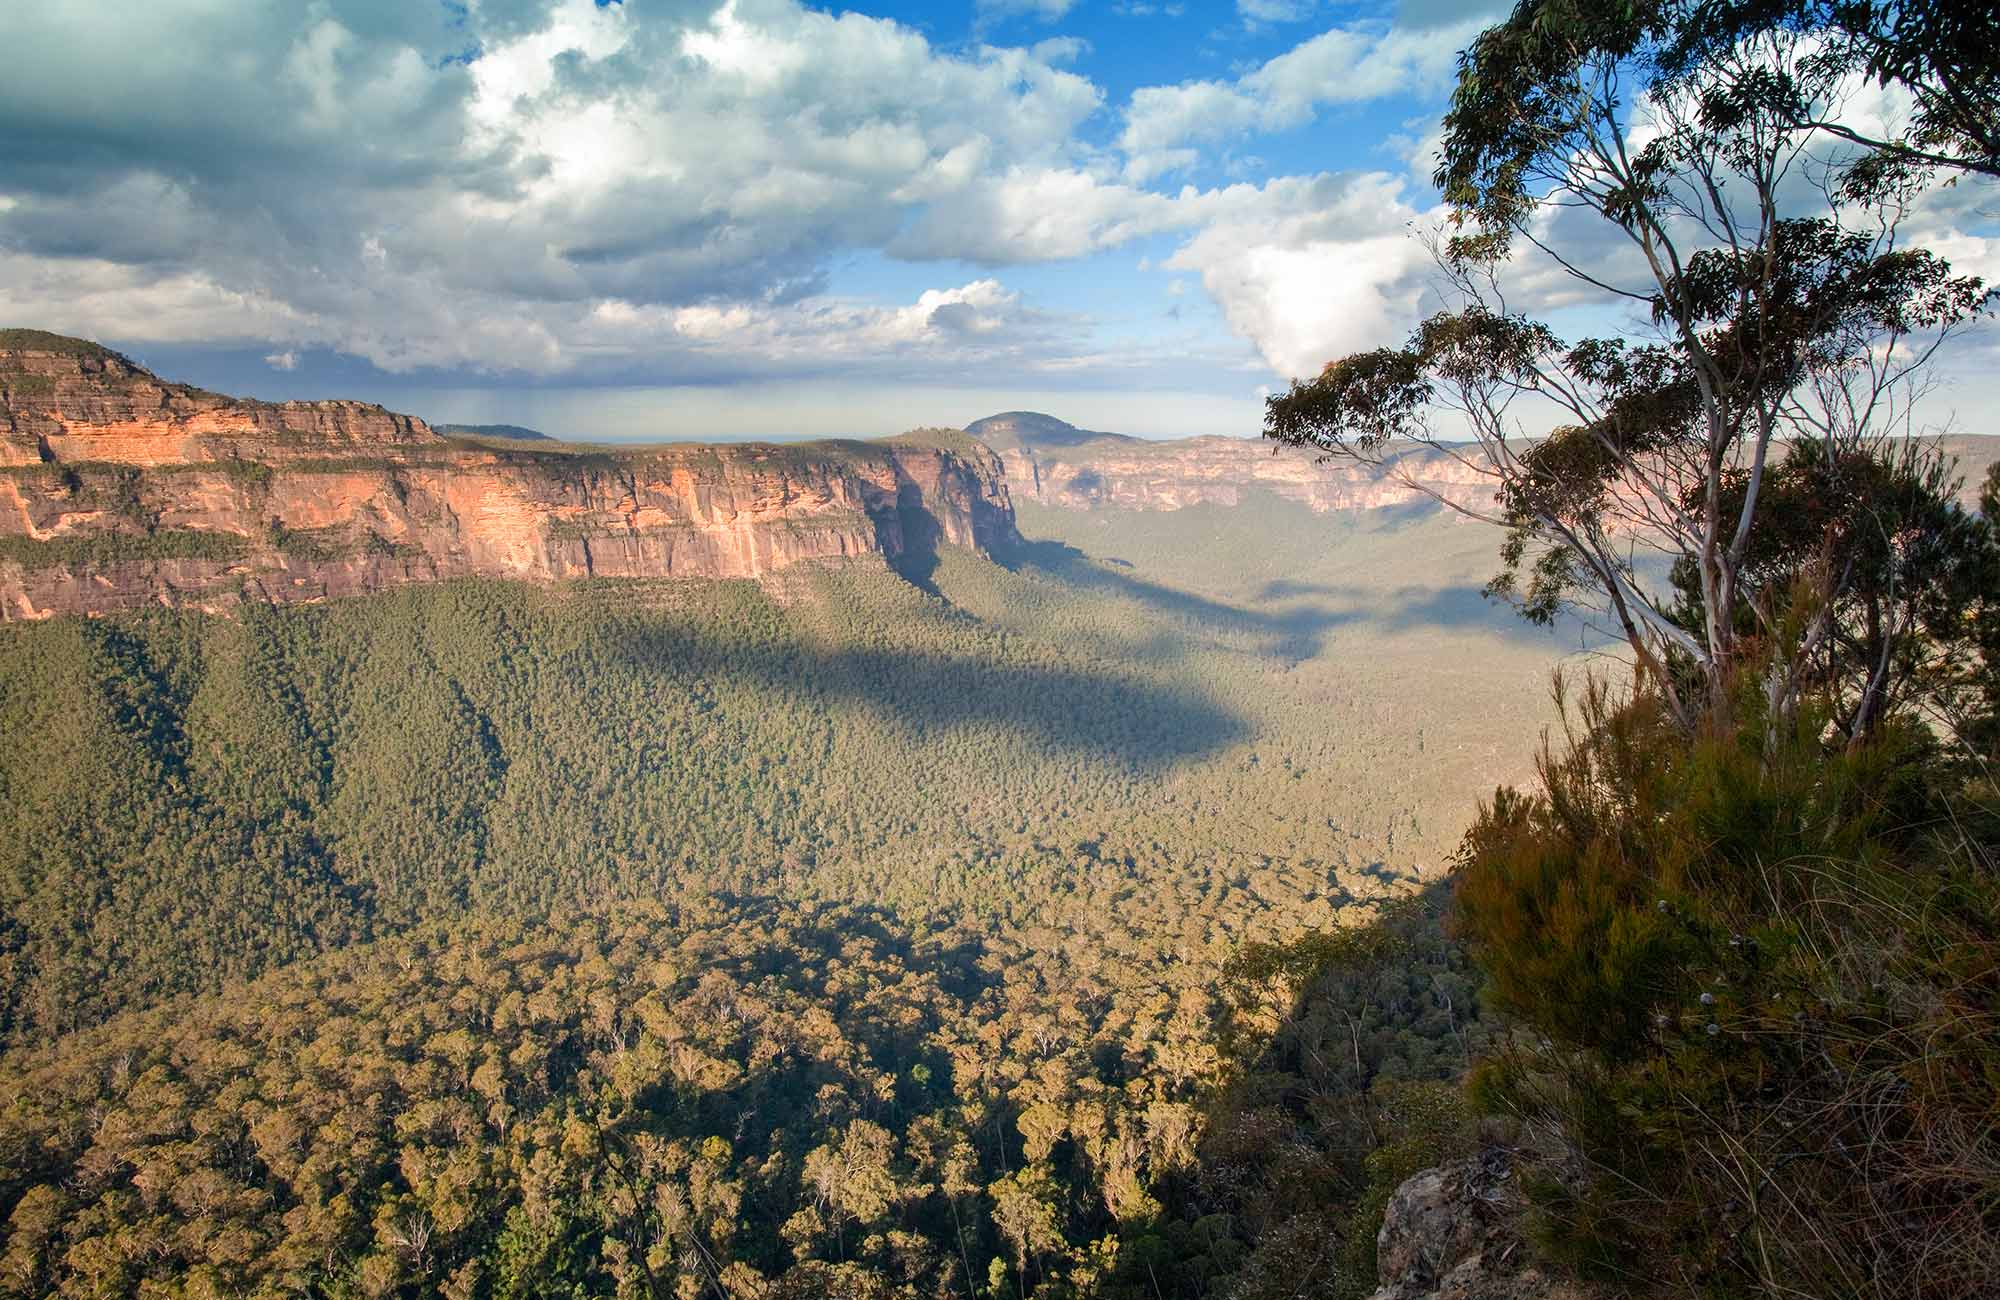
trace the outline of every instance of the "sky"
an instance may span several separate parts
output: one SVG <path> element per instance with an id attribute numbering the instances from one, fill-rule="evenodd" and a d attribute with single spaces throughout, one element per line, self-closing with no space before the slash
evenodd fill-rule
<path id="1" fill-rule="evenodd" d="M 92 337 L 128 352 L 166 377 L 260 398 L 350 396 L 444 422 L 521 424 L 569 437 L 609 439 L 872 435 L 1032 408 L 1090 427 L 1156 436 L 1256 433 L 1265 395 L 1342 353 L 1395 342 L 1436 302 L 1434 269 L 1418 233 L 1440 215 L 1428 173 L 1457 51 L 1498 9 L 1482 0 L 948 0 L 826 8 L 784 0 L 152 0 L 142 6 L 35 0 L 0 11 L 11 74 L 0 82 L 0 321 Z M 2000 265 L 2000 244 L 1954 226 L 1944 231 L 1973 262 Z"/>

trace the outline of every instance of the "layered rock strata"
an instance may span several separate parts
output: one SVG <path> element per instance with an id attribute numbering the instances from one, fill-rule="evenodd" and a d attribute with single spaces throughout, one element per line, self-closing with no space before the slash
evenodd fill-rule
<path id="1" fill-rule="evenodd" d="M 218 609 L 242 600 L 301 601 L 449 578 L 757 578 L 800 562 L 878 555 L 894 563 L 942 543 L 985 550 L 1014 538 L 1013 511 L 997 459 L 963 434 L 922 434 L 865 443 L 673 445 L 615 449 L 448 440 L 420 420 L 360 402 L 247 402 L 162 381 L 128 359 L 73 339 L 0 333 L 0 621 L 107 612 L 157 603 Z"/>
<path id="2" fill-rule="evenodd" d="M 1206 437 L 1156 441 L 1079 429 L 1044 414 L 1014 412 L 979 420 L 966 429 L 997 452 L 1014 498 L 1068 509 L 1174 510 L 1197 505 L 1236 506 L 1259 491 L 1297 502 L 1318 513 L 1442 502 L 1487 514 L 1495 512 L 1495 483 L 1476 448 L 1436 449 L 1410 446 L 1381 469 L 1341 458 L 1323 460 L 1312 452 L 1257 439 Z M 1967 509 L 1979 509 L 1979 490 L 1990 468 L 2000 460 L 2000 436 L 1954 435 L 1935 439 L 1936 450 L 1955 463 L 1961 486 L 1958 498 Z"/>
<path id="3" fill-rule="evenodd" d="M 1002 463 L 1010 492 L 1017 498 L 1070 509 L 1174 510 L 1199 505 L 1236 506 L 1260 490 L 1303 504 L 1315 512 L 1371 509 L 1433 500 L 1430 492 L 1462 506 L 1491 509 L 1495 485 L 1472 461 L 1440 452 L 1411 450 L 1394 473 L 1344 461 L 1323 462 L 1311 452 L 1259 440 L 1214 436 L 1158 441 L 1080 430 L 1039 414 L 1017 412 L 976 421 L 967 431 L 992 446 Z"/>

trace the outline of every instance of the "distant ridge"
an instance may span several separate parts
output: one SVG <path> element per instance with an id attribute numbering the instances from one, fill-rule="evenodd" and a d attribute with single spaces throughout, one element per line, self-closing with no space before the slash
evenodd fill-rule
<path id="1" fill-rule="evenodd" d="M 518 441 L 562 441 L 552 436 L 530 428 L 509 424 L 439 424 L 431 426 L 444 436 L 503 438 Z"/>
<path id="2" fill-rule="evenodd" d="M 9 327 L 0 329 L 0 352 L 23 352 L 32 351 L 95 361 L 117 360 L 135 368 L 137 364 L 122 354 L 97 342 L 32 328 Z"/>
<path id="3" fill-rule="evenodd" d="M 797 563 L 876 558 L 920 581 L 939 544 L 987 551 L 1015 540 L 1015 519 L 998 457 L 960 430 L 929 430 L 891 439 L 597 447 L 560 441 L 521 426 L 432 426 L 374 404 L 343 400 L 269 402 L 231 397 L 164 380 L 107 348 L 42 330 L 0 332 L 0 623 L 168 605 L 220 611 L 247 601 L 305 602 L 461 577 L 553 581 L 577 578 L 761 578 Z"/>
<path id="4" fill-rule="evenodd" d="M 1405 444 L 1396 447 L 1398 466 L 1394 474 L 1350 460 L 1328 461 L 1310 451 L 1279 446 L 1265 439 L 1222 436 L 1156 439 L 1082 429 L 1046 413 L 1011 410 L 966 424 L 965 433 L 990 448 L 999 458 L 1013 500 L 1071 509 L 1175 510 L 1197 505 L 1236 506 L 1254 489 L 1301 502 L 1316 512 L 1404 506 L 1430 507 L 1439 496 L 1469 510 L 1491 511 L 1494 484 L 1461 455 Z M 1957 463 L 1954 471 L 1963 481 L 1958 500 L 1967 510 L 1978 511 L 1980 489 L 1990 468 L 2000 461 L 2000 436 L 1955 434 L 1929 439 Z M 1424 486 L 1419 490 L 1402 481 L 1407 474 Z"/>
<path id="5" fill-rule="evenodd" d="M 996 451 L 1041 449 L 1080 446 L 1093 443 L 1128 444 L 1145 441 L 1128 435 L 1081 429 L 1055 417 L 1039 412 L 1015 411 L 989 416 L 966 425 L 965 431 Z"/>

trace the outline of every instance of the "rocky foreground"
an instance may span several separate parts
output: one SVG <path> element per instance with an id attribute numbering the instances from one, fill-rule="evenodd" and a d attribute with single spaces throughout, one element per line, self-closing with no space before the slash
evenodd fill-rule
<path id="1" fill-rule="evenodd" d="M 1521 1233 L 1525 1207 L 1509 1151 L 1492 1147 L 1472 1156 L 1421 1172 L 1401 1184 L 1388 1202 L 1377 1240 L 1378 1288 L 1368 1300 L 1609 1300 L 1599 1291 L 1558 1277 L 1540 1267 Z"/>
<path id="2" fill-rule="evenodd" d="M 874 555 L 895 563 L 940 543 L 985 549 L 1014 537 L 1014 515 L 997 459 L 955 430 L 867 442 L 695 445 L 613 449 L 444 437 L 420 419 L 351 401 L 268 403 L 236 399 L 164 381 L 121 355 L 91 343 L 30 331 L 0 332 L 0 621 L 99 613 L 157 603 L 219 609 L 246 599 L 292 602 L 470 575 L 543 580 L 586 577 L 758 578 L 798 562 Z"/>

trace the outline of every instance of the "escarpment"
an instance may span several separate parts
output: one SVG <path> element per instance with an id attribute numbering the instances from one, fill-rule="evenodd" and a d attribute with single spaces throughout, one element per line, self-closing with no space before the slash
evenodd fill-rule
<path id="1" fill-rule="evenodd" d="M 450 578 L 756 578 L 800 562 L 873 555 L 896 562 L 941 543 L 986 550 L 1014 538 L 1013 512 L 998 460 L 963 434 L 915 434 L 877 441 L 596 448 L 446 438 L 417 418 L 350 401 L 268 403 L 242 400 L 166 382 L 112 351 L 56 335 L 0 332 L 0 620 L 101 613 L 159 603 L 218 609 L 243 600 L 302 601 Z"/>
<path id="2" fill-rule="evenodd" d="M 1311 452 L 1258 440 L 1215 436 L 1159 441 L 1081 430 L 1046 415 L 1015 411 L 977 421 L 966 430 L 993 448 L 1001 460 L 1010 492 L 1018 498 L 1070 509 L 1174 510 L 1197 505 L 1234 506 L 1260 490 L 1303 504 L 1315 512 L 1362 510 L 1443 499 L 1467 508 L 1492 509 L 1494 481 L 1470 460 L 1420 448 L 1408 451 L 1405 467 L 1415 486 L 1396 475 L 1350 461 L 1323 462 Z"/>
<path id="3" fill-rule="evenodd" d="M 1042 413 L 1010 412 L 973 422 L 966 430 L 997 453 L 1012 497 L 1063 509 L 1175 510 L 1200 505 L 1237 506 L 1259 491 L 1300 503 L 1317 513 L 1440 503 L 1490 516 L 1497 512 L 1496 482 L 1476 445 L 1437 448 L 1409 445 L 1389 465 L 1379 467 L 1340 457 L 1324 459 L 1307 450 L 1256 439 L 1212 436 L 1159 441 L 1080 429 Z M 1980 490 L 1990 467 L 2000 460 L 2000 436 L 1952 435 L 1919 440 L 1951 462 L 1960 481 L 1959 500 L 1967 510 L 1980 510 Z M 1643 489 L 1631 492 L 1636 505 Z"/>

